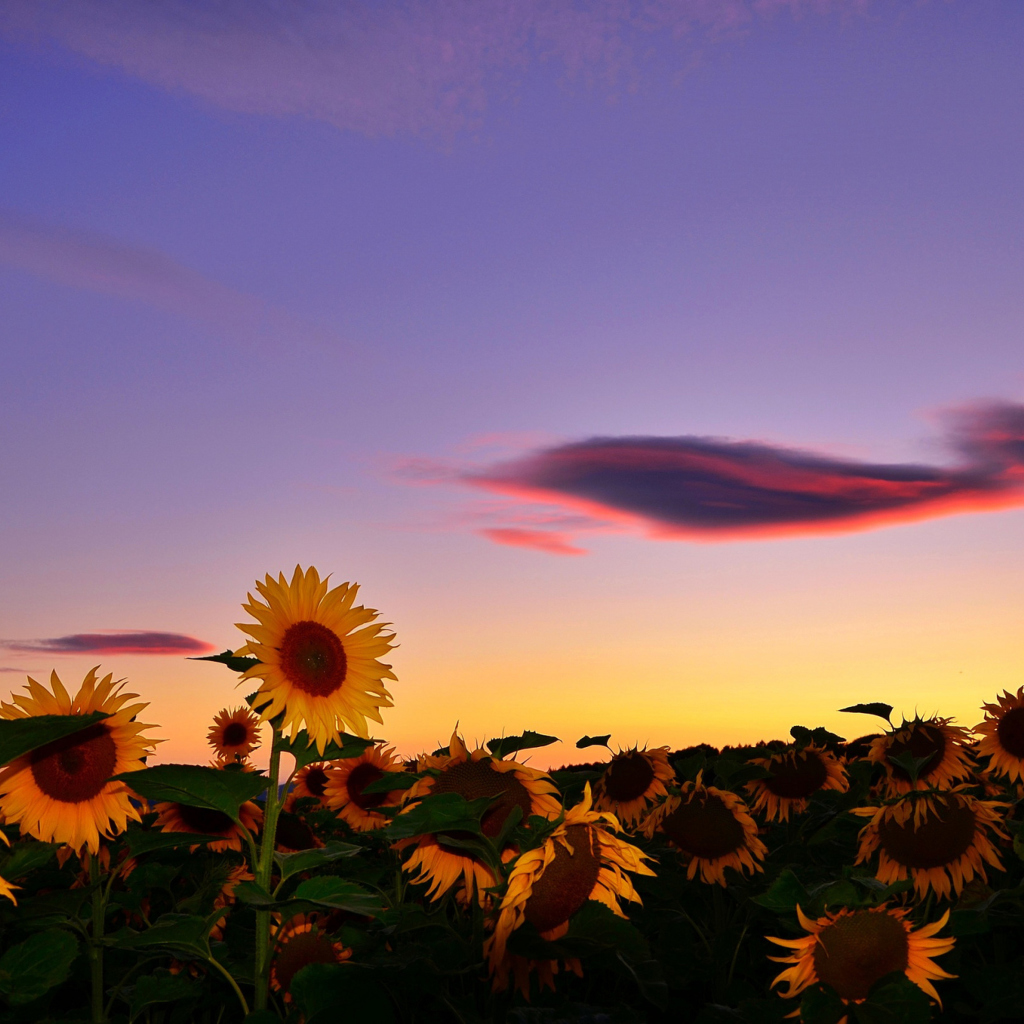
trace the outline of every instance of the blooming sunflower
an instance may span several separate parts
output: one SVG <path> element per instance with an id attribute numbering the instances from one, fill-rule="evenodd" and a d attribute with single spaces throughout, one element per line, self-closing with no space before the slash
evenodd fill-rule
<path id="1" fill-rule="evenodd" d="M 1005 690 L 1002 696 L 997 697 L 997 703 L 982 705 L 987 718 L 973 730 L 982 736 L 979 745 L 979 754 L 989 756 L 989 769 L 993 774 L 1006 776 L 1012 782 L 1024 779 L 1024 687 L 1020 687 L 1015 695 Z"/>
<path id="2" fill-rule="evenodd" d="M 215 809 L 195 807 L 175 802 L 158 802 L 153 806 L 158 815 L 155 825 L 165 832 L 190 833 L 200 835 L 222 836 L 220 840 L 208 843 L 207 848 L 213 852 L 243 849 L 244 835 L 236 822 L 226 814 Z M 242 825 L 254 835 L 262 822 L 263 812 L 255 803 L 248 801 L 240 805 L 239 816 Z"/>
<path id="3" fill-rule="evenodd" d="M 785 982 L 788 989 L 780 994 L 785 998 L 795 997 L 814 984 L 822 983 L 830 986 L 846 1004 L 864 1002 L 874 984 L 887 975 L 899 971 L 942 1006 L 932 981 L 956 977 L 937 967 L 932 958 L 949 952 L 954 946 L 955 939 L 934 937 L 948 922 L 949 910 L 938 921 L 915 930 L 906 919 L 910 909 L 882 907 L 831 912 L 816 920 L 809 919 L 797 906 L 798 921 L 809 934 L 798 939 L 766 938 L 793 951 L 788 957 L 770 957 L 774 961 L 792 965 L 773 979 L 772 988 Z M 847 1024 L 845 1015 L 838 1024 Z"/>
<path id="4" fill-rule="evenodd" d="M 799 814 L 806 810 L 809 797 L 820 790 L 835 790 L 846 792 L 849 786 L 845 770 L 837 758 L 824 748 L 811 745 L 801 750 L 791 749 L 775 753 L 766 758 L 753 758 L 750 762 L 765 769 L 769 774 L 767 778 L 751 780 L 745 787 L 753 797 L 751 809 L 756 813 L 764 810 L 767 821 L 788 821 L 791 813 Z"/>
<path id="5" fill-rule="evenodd" d="M 389 819 L 376 808 L 395 806 L 401 802 L 404 791 L 398 790 L 386 793 L 364 793 L 365 788 L 389 772 L 402 770 L 401 762 L 396 759 L 391 748 L 385 749 L 379 746 L 367 747 L 359 757 L 336 761 L 327 775 L 324 796 L 326 806 L 333 808 L 355 831 L 368 831 L 384 827 Z"/>
<path id="6" fill-rule="evenodd" d="M 224 709 L 218 713 L 208 734 L 208 741 L 220 758 L 240 760 L 248 757 L 260 742 L 259 732 L 260 720 L 249 708 L 239 707 L 234 709 Z"/>
<path id="7" fill-rule="evenodd" d="M 282 992 L 285 1002 L 291 1002 L 289 990 L 293 978 L 302 968 L 315 963 L 334 964 L 343 962 L 351 957 L 352 951 L 339 942 L 335 941 L 319 926 L 317 913 L 296 915 L 276 928 L 275 947 L 270 973 L 270 984 L 275 991 Z"/>
<path id="8" fill-rule="evenodd" d="M 879 859 L 876 877 L 886 885 L 912 876 L 916 892 L 923 898 L 930 888 L 941 898 L 949 898 L 951 889 L 959 896 L 965 884 L 977 875 L 986 881 L 985 862 L 1001 871 L 1003 866 L 990 840 L 989 831 L 1004 839 L 1008 838 L 1000 827 L 1001 817 L 995 811 L 1008 805 L 990 801 L 981 801 L 960 789 L 923 797 L 907 796 L 890 805 L 854 809 L 853 813 L 871 819 L 861 832 L 856 864 L 867 862 L 877 850 Z"/>
<path id="9" fill-rule="evenodd" d="M 124 682 L 114 683 L 110 674 L 98 681 L 96 669 L 91 669 L 75 697 L 71 698 L 54 671 L 50 677 L 51 692 L 29 677 L 27 685 L 28 695 L 14 695 L 12 704 L 0 703 L 0 715 L 8 720 L 46 715 L 84 715 L 98 710 L 111 716 L 71 735 L 48 744 L 18 758 L 0 772 L 0 809 L 10 823 L 18 823 L 22 831 L 42 841 L 64 843 L 76 850 L 98 851 L 101 837 L 109 837 L 125 829 L 128 819 L 139 820 L 138 810 L 132 805 L 130 790 L 123 782 L 109 780 L 115 775 L 141 769 L 155 742 L 140 734 L 151 727 L 134 720 L 148 705 L 127 703 L 138 695 L 120 692 Z"/>
<path id="10" fill-rule="evenodd" d="M 312 798 L 317 800 L 321 806 L 326 806 L 325 796 L 330 766 L 327 762 L 315 762 L 304 767 L 296 773 L 292 782 L 292 791 L 290 800 L 306 798 Z"/>
<path id="11" fill-rule="evenodd" d="M 368 736 L 366 718 L 381 723 L 380 708 L 393 706 L 382 680 L 395 678 L 390 666 L 378 660 L 391 649 L 394 635 L 375 622 L 378 611 L 354 604 L 359 585 L 346 583 L 329 590 L 327 578 L 322 581 L 313 566 L 304 573 L 298 565 L 289 584 L 282 573 L 276 581 L 268 574 L 264 582 L 255 585 L 264 602 L 249 596 L 243 608 L 258 621 L 236 625 L 252 638 L 236 653 L 253 655 L 260 661 L 245 672 L 243 679 L 260 679 L 261 716 L 267 721 L 283 714 L 285 730 L 292 735 L 304 726 L 321 753 L 345 724 L 361 737 Z"/>
<path id="12" fill-rule="evenodd" d="M 618 899 L 641 902 L 625 871 L 654 876 L 654 871 L 643 862 L 651 858 L 614 834 L 621 829 L 614 814 L 592 810 L 592 795 L 588 784 L 581 802 L 566 812 L 564 819 L 542 845 L 519 856 L 512 869 L 492 935 L 487 939 L 484 950 L 496 991 L 507 987 L 510 968 L 516 975 L 517 986 L 527 996 L 529 987 L 523 988 L 523 963 L 516 964 L 507 953 L 508 938 L 525 922 L 531 923 L 545 940 L 553 941 L 567 933 L 571 919 L 590 899 L 602 902 L 619 917 L 625 917 Z M 558 968 L 557 962 L 540 962 L 542 986 Z M 567 965 L 579 974 L 576 962 Z"/>
<path id="13" fill-rule="evenodd" d="M 675 779 L 675 773 L 668 761 L 669 747 L 665 746 L 650 750 L 628 749 L 613 756 L 594 788 L 594 804 L 597 809 L 612 812 L 626 828 L 635 827 L 653 802 L 667 794 L 666 784 Z"/>
<path id="14" fill-rule="evenodd" d="M 406 800 L 411 802 L 430 793 L 458 793 L 468 801 L 488 797 L 498 800 L 482 817 L 482 831 L 487 837 L 497 838 L 513 808 L 520 807 L 524 823 L 532 814 L 551 819 L 562 813 L 555 785 L 546 774 L 515 762 L 495 759 L 483 748 L 470 752 L 461 739 L 453 732 L 447 757 L 430 757 L 429 763 L 440 770 L 438 776 L 426 776 L 407 792 Z M 458 852 L 442 845 L 434 835 L 425 835 L 395 843 L 396 849 L 415 847 L 404 868 L 411 873 L 415 872 L 414 883 L 429 883 L 428 896 L 437 900 L 461 879 L 467 900 L 475 891 L 482 902 L 485 897 L 484 890 L 498 883 L 489 867 L 470 854 Z M 501 852 L 504 860 L 514 856 L 515 850 L 510 846 Z"/>
<path id="15" fill-rule="evenodd" d="M 689 860 L 687 877 L 693 880 L 699 868 L 702 881 L 726 886 L 725 867 L 731 867 L 738 871 L 762 871 L 759 861 L 763 860 L 767 849 L 757 837 L 757 827 L 742 799 L 731 792 L 703 785 L 701 772 L 695 781 L 684 782 L 678 795 L 672 794 L 652 811 L 642 825 L 643 833 L 650 839 L 659 829 Z"/>
<path id="16" fill-rule="evenodd" d="M 885 767 L 888 793 L 893 796 L 907 793 L 914 789 L 951 788 L 970 774 L 972 766 L 968 749 L 969 737 L 967 730 L 949 723 L 953 720 L 935 717 L 927 720 L 917 719 L 904 722 L 900 729 L 891 734 L 885 734 L 872 741 L 867 760 Z M 915 758 L 930 757 L 919 769 L 916 785 L 912 784 L 910 774 L 900 765 L 893 763 L 892 757 L 908 754 Z"/>

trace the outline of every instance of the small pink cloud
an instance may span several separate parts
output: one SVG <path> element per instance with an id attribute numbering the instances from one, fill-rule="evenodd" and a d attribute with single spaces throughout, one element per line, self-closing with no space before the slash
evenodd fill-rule
<path id="1" fill-rule="evenodd" d="M 217 648 L 213 645 L 193 637 L 175 633 L 144 631 L 105 632 L 73 634 L 59 637 L 25 641 L 9 640 L 1 644 L 9 650 L 21 652 L 74 655 L 81 654 L 182 655 L 200 655 L 214 652 Z"/>
<path id="2" fill-rule="evenodd" d="M 476 531 L 481 535 L 496 543 L 509 546 L 534 549 L 548 554 L 561 555 L 580 555 L 587 554 L 587 550 L 576 546 L 562 533 L 550 531 L 509 527 L 507 528 L 487 528 Z"/>

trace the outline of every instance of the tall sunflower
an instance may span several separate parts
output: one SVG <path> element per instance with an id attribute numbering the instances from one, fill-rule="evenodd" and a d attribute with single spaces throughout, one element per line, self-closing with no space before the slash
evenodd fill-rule
<path id="1" fill-rule="evenodd" d="M 292 782 L 292 790 L 289 800 L 293 804 L 295 799 L 309 798 L 316 799 L 322 806 L 326 806 L 325 797 L 330 765 L 326 762 L 315 762 L 301 768 L 295 775 Z"/>
<path id="2" fill-rule="evenodd" d="M 612 812 L 625 827 L 634 828 L 653 803 L 668 793 L 666 785 L 674 780 L 675 773 L 668 760 L 669 747 L 665 746 L 648 750 L 635 747 L 615 754 L 594 786 L 593 796 L 596 809 Z"/>
<path id="3" fill-rule="evenodd" d="M 746 784 L 746 788 L 753 798 L 751 809 L 756 813 L 764 810 L 767 821 L 788 821 L 791 813 L 798 814 L 806 810 L 809 797 L 820 790 L 835 790 L 846 792 L 849 786 L 845 770 L 836 757 L 824 748 L 811 745 L 802 750 L 790 749 L 775 753 L 766 758 L 753 758 L 750 762 L 763 768 L 769 773 L 766 778 L 752 780 Z"/>
<path id="4" fill-rule="evenodd" d="M 1024 686 L 1014 694 L 1006 691 L 996 699 L 996 703 L 982 705 L 986 715 L 985 720 L 973 730 L 982 736 L 979 745 L 979 754 L 989 757 L 989 769 L 992 774 L 1005 776 L 1012 782 L 1024 779 Z"/>
<path id="5" fill-rule="evenodd" d="M 702 772 L 695 781 L 684 782 L 678 793 L 670 796 L 653 810 L 641 827 L 649 839 L 659 830 L 689 861 L 686 877 L 693 879 L 699 870 L 702 882 L 726 885 L 725 869 L 730 867 L 742 873 L 763 870 L 759 862 L 764 859 L 767 849 L 757 836 L 757 827 L 742 799 L 729 791 L 702 785 Z"/>
<path id="6" fill-rule="evenodd" d="M 846 1005 L 864 1001 L 875 983 L 887 975 L 899 971 L 942 1006 L 932 981 L 955 977 L 935 965 L 933 958 L 948 952 L 954 947 L 955 939 L 934 937 L 948 922 L 949 910 L 937 921 L 914 931 L 907 919 L 910 909 L 882 907 L 831 912 L 813 921 L 797 906 L 798 921 L 808 934 L 798 939 L 766 938 L 793 951 L 788 957 L 770 957 L 775 961 L 791 965 L 774 979 L 772 987 L 785 983 L 788 988 L 780 994 L 785 998 L 797 997 L 810 986 L 820 983 L 830 985 Z M 845 1015 L 837 1024 L 847 1024 Z"/>
<path id="7" fill-rule="evenodd" d="M 581 802 L 566 812 L 564 819 L 542 845 L 519 856 L 509 874 L 508 887 L 499 908 L 493 934 L 486 940 L 484 951 L 496 990 L 507 988 L 510 971 L 523 994 L 529 996 L 527 970 L 530 963 L 508 955 L 507 942 L 516 929 L 527 921 L 549 942 L 566 934 L 572 917 L 590 900 L 602 902 L 619 917 L 625 917 L 618 900 L 641 901 L 625 871 L 649 875 L 656 873 L 643 862 L 650 859 L 645 853 L 614 835 L 621 827 L 613 814 L 592 810 L 592 795 L 588 784 Z M 542 961 L 532 965 L 539 970 L 541 984 L 552 986 L 551 977 L 559 969 L 556 961 Z M 570 961 L 567 966 L 580 974 L 579 964 Z"/>
<path id="8" fill-rule="evenodd" d="M 902 722 L 902 727 L 893 733 L 880 736 L 872 741 L 867 760 L 885 767 L 887 792 L 893 796 L 907 793 L 914 789 L 949 789 L 970 775 L 972 767 L 968 746 L 970 738 L 966 729 L 950 724 L 952 719 L 935 717 Z M 893 756 L 908 755 L 916 759 L 927 758 L 918 771 L 916 784 L 912 784 L 911 777 L 906 768 L 892 761 Z"/>
<path id="9" fill-rule="evenodd" d="M 352 956 L 352 950 L 332 939 L 322 926 L 316 913 L 296 915 L 278 926 L 275 936 L 275 946 L 270 974 L 270 984 L 275 991 L 283 993 L 285 1003 L 291 1002 L 290 987 L 292 980 L 301 969 L 311 964 L 334 964 L 344 962 Z"/>
<path id="10" fill-rule="evenodd" d="M 115 775 L 144 768 L 143 758 L 152 753 L 155 741 L 140 735 L 152 726 L 134 721 L 149 704 L 129 704 L 138 694 L 122 692 L 123 682 L 114 683 L 110 674 L 99 680 L 95 667 L 87 674 L 76 696 L 71 698 L 55 672 L 51 672 L 50 691 L 29 677 L 26 695 L 13 695 L 13 703 L 0 703 L 0 717 L 12 719 L 51 715 L 73 716 L 102 711 L 110 716 L 83 730 L 39 748 L 19 758 L 0 771 L 0 810 L 9 822 L 19 824 L 21 831 L 42 841 L 64 843 L 76 850 L 99 851 L 101 837 L 110 837 L 124 830 L 129 819 L 139 820 L 139 813 L 132 804 L 129 788 L 122 782 L 109 781 Z"/>
<path id="11" fill-rule="evenodd" d="M 865 863 L 878 853 L 877 878 L 886 885 L 912 877 L 916 891 L 922 899 L 931 888 L 939 898 L 949 898 L 951 890 L 959 896 L 965 884 L 977 875 L 986 880 L 985 863 L 1002 871 L 1002 865 L 990 838 L 990 832 L 1006 840 L 998 810 L 1008 805 L 990 801 L 981 801 L 960 789 L 926 796 L 908 795 L 890 805 L 854 809 L 853 813 L 871 819 L 861 832 L 856 864 Z"/>
<path id="12" fill-rule="evenodd" d="M 218 713 L 208 734 L 208 743 L 212 746 L 219 757 L 238 760 L 247 758 L 260 743 L 259 729 L 260 719 L 247 706 L 231 709 L 224 709 Z"/>
<path id="13" fill-rule="evenodd" d="M 211 852 L 222 852 L 228 850 L 243 851 L 244 834 L 233 819 L 221 811 L 210 808 L 201 808 L 175 802 L 158 802 L 153 806 L 158 815 L 155 825 L 165 832 L 218 836 L 222 838 L 206 845 Z M 254 836 L 262 822 L 263 812 L 255 802 L 247 801 L 240 806 L 239 818 L 243 826 Z"/>
<path id="14" fill-rule="evenodd" d="M 254 655 L 260 662 L 247 670 L 242 679 L 258 679 L 262 718 L 267 721 L 283 714 L 285 731 L 293 734 L 304 726 L 320 752 L 346 726 L 361 737 L 368 736 L 366 718 L 381 723 L 380 708 L 393 706 L 383 680 L 395 678 L 390 666 L 378 660 L 392 648 L 393 633 L 384 630 L 384 624 L 374 622 L 379 612 L 354 603 L 359 586 L 347 583 L 329 590 L 327 578 L 322 581 L 313 566 L 304 573 L 298 565 L 289 584 L 282 573 L 276 581 L 269 575 L 255 586 L 263 601 L 249 597 L 243 608 L 258 621 L 236 625 L 252 638 L 236 653 Z"/>
<path id="15" fill-rule="evenodd" d="M 439 771 L 437 775 L 423 778 L 407 792 L 406 802 L 410 803 L 430 793 L 458 793 L 468 801 L 488 797 L 498 800 L 482 817 L 482 832 L 490 838 L 497 837 L 513 809 L 520 808 L 523 823 L 533 814 L 551 819 L 562 813 L 555 785 L 546 774 L 515 762 L 496 759 L 483 748 L 470 752 L 459 736 L 453 732 L 447 756 L 431 757 L 424 762 Z M 468 899 L 475 893 L 482 902 L 485 898 L 484 890 L 497 885 L 497 880 L 489 867 L 473 856 L 442 845 L 433 834 L 396 842 L 395 849 L 415 848 L 405 864 L 405 870 L 414 874 L 413 882 L 429 884 L 427 895 L 432 899 L 439 899 L 461 879 L 463 896 Z M 517 852 L 510 846 L 502 852 L 503 859 L 510 859 Z"/>
<path id="16" fill-rule="evenodd" d="M 367 747 L 359 757 L 336 761 L 327 775 L 324 796 L 325 804 L 331 808 L 356 831 L 368 831 L 384 827 L 389 819 L 377 809 L 396 806 L 402 801 L 403 791 L 397 790 L 385 793 L 364 793 L 367 786 L 383 777 L 385 773 L 402 770 L 402 764 L 394 756 L 393 748 Z"/>

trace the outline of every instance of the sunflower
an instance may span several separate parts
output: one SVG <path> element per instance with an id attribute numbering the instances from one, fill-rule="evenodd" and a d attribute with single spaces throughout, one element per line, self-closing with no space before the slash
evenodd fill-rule
<path id="1" fill-rule="evenodd" d="M 1008 805 L 990 801 L 981 801 L 959 789 L 922 797 L 909 795 L 888 806 L 856 808 L 853 813 L 871 819 L 861 832 L 856 864 L 867 862 L 877 850 L 879 859 L 876 877 L 887 885 L 911 876 L 918 895 L 923 898 L 930 888 L 941 898 L 949 898 L 951 889 L 959 896 L 965 884 L 977 876 L 986 881 L 985 863 L 1002 871 L 1002 864 L 990 840 L 989 831 L 1004 839 L 1009 837 L 1000 829 L 1001 817 L 996 811 Z"/>
<path id="2" fill-rule="evenodd" d="M 669 747 L 663 746 L 652 750 L 633 748 L 615 754 L 594 787 L 594 804 L 597 809 L 612 812 L 626 828 L 635 827 L 653 802 L 667 795 L 666 783 L 671 783 L 676 775 L 668 760 Z"/>
<path id="3" fill-rule="evenodd" d="M 45 842 L 64 843 L 76 850 L 84 848 L 95 854 L 99 849 L 101 837 L 109 837 L 124 830 L 129 819 L 139 820 L 139 811 L 132 805 L 130 789 L 122 782 L 109 780 L 115 775 L 141 769 L 155 742 L 140 734 L 151 727 L 134 721 L 148 705 L 127 703 L 138 695 L 120 692 L 124 683 L 113 683 L 111 674 L 98 681 L 96 669 L 90 670 L 73 700 L 54 671 L 50 678 L 51 692 L 29 677 L 26 695 L 13 696 L 13 704 L 0 703 L 0 717 L 12 719 L 49 715 L 82 715 L 99 710 L 111 717 L 19 757 L 0 772 L 0 809 L 9 822 L 19 824 L 22 832 Z"/>
<path id="4" fill-rule="evenodd" d="M 1020 687 L 1015 695 L 1005 690 L 1002 696 L 997 697 L 997 703 L 982 705 L 987 718 L 973 730 L 982 736 L 979 745 L 979 754 L 989 756 L 989 770 L 994 774 L 1007 776 L 1011 783 L 1024 778 L 1024 687 Z"/>
<path id="5" fill-rule="evenodd" d="M 260 743 L 259 731 L 260 719 L 249 708 L 240 707 L 233 709 L 224 709 L 218 713 L 208 734 L 208 741 L 219 757 L 238 760 L 247 758 Z"/>
<path id="6" fill-rule="evenodd" d="M 750 762 L 763 768 L 769 773 L 768 777 L 747 782 L 746 788 L 753 798 L 751 808 L 755 813 L 764 810 L 767 821 L 788 821 L 791 813 L 799 814 L 806 810 L 809 797 L 820 790 L 835 790 L 846 792 L 849 786 L 845 771 L 839 760 L 826 749 L 812 745 L 800 750 L 790 749 L 775 753 L 766 758 L 752 758 Z"/>
<path id="7" fill-rule="evenodd" d="M 155 825 L 165 832 L 190 833 L 200 835 L 220 836 L 224 838 L 207 844 L 207 848 L 214 853 L 229 850 L 242 851 L 245 839 L 242 831 L 234 820 L 221 811 L 210 808 L 201 808 L 174 802 L 159 802 L 153 806 L 158 815 Z M 255 834 L 262 822 L 263 814 L 259 806 L 248 800 L 239 807 L 239 818 L 242 824 L 250 833 Z"/>
<path id="8" fill-rule="evenodd" d="M 562 813 L 555 786 L 548 775 L 515 762 L 495 759 L 483 748 L 470 752 L 461 739 L 453 732 L 447 756 L 431 756 L 429 763 L 439 774 L 426 776 L 407 792 L 406 800 L 410 802 L 432 793 L 458 793 L 468 801 L 488 797 L 498 800 L 482 817 L 482 833 L 491 838 L 497 837 L 513 809 L 520 808 L 523 823 L 533 814 L 551 819 Z M 415 872 L 414 883 L 429 883 L 428 896 L 437 900 L 461 879 L 463 895 L 468 899 L 475 891 L 482 902 L 485 898 L 484 890 L 497 885 L 497 880 L 489 867 L 470 854 L 458 852 L 441 844 L 435 835 L 425 835 L 395 843 L 396 850 L 416 846 L 404 867 L 411 873 Z M 505 861 L 515 855 L 515 848 L 508 847 L 501 853 Z"/>
<path id="9" fill-rule="evenodd" d="M 403 791 L 397 790 L 385 793 L 364 793 L 365 788 L 389 772 L 402 770 L 401 762 L 395 759 L 392 748 L 385 749 L 380 746 L 367 747 L 359 757 L 336 761 L 328 772 L 324 794 L 325 803 L 331 808 L 356 831 L 368 831 L 384 827 L 389 819 L 376 809 L 382 807 L 394 807 L 402 801 Z"/>
<path id="10" fill-rule="evenodd" d="M 311 964 L 334 964 L 343 962 L 352 956 L 352 951 L 333 939 L 319 926 L 317 913 L 296 915 L 276 928 L 275 946 L 270 973 L 270 984 L 275 991 L 282 992 L 285 1002 L 291 1002 L 289 989 L 294 976 L 303 968 Z"/>
<path id="11" fill-rule="evenodd" d="M 683 784 L 678 795 L 671 795 L 651 812 L 641 827 L 648 839 L 660 830 L 689 860 L 687 877 L 693 880 L 699 868 L 702 882 L 726 885 L 725 868 L 730 867 L 738 871 L 759 872 L 763 870 L 759 862 L 764 859 L 767 849 L 757 836 L 757 827 L 742 799 L 731 792 L 703 785 L 701 772 L 695 782 L 689 781 Z"/>
<path id="12" fill-rule="evenodd" d="M 304 572 L 297 566 L 290 585 L 282 573 L 276 581 L 269 576 L 255 587 L 265 601 L 254 600 L 251 593 L 242 608 L 259 621 L 236 625 L 252 638 L 236 653 L 253 655 L 260 661 L 245 672 L 241 679 L 258 679 L 262 718 L 267 721 L 283 714 L 283 728 L 292 735 L 304 726 L 321 753 L 346 725 L 362 738 L 368 735 L 366 718 L 381 723 L 380 708 L 393 706 L 382 680 L 395 678 L 389 665 L 377 660 L 391 649 L 394 634 L 373 623 L 379 612 L 353 603 L 359 586 L 347 583 L 328 591 L 328 579 L 321 581 L 315 567 Z"/>
<path id="13" fill-rule="evenodd" d="M 797 906 L 799 923 L 810 934 L 798 939 L 766 938 L 793 951 L 788 957 L 770 957 L 774 961 L 792 965 L 773 979 L 772 988 L 785 982 L 788 989 L 780 994 L 785 998 L 797 997 L 810 986 L 820 983 L 830 986 L 846 1004 L 864 1002 L 874 984 L 887 975 L 899 971 L 941 1006 L 941 1001 L 931 981 L 956 977 L 937 967 L 932 958 L 949 952 L 954 946 L 955 939 L 934 937 L 948 922 L 949 910 L 936 922 L 914 930 L 906 919 L 910 909 L 881 907 L 854 910 L 842 909 L 813 921 Z M 845 1015 L 837 1024 L 847 1024 Z"/>
<path id="14" fill-rule="evenodd" d="M 914 789 L 951 788 L 970 774 L 972 766 L 968 749 L 969 737 L 967 730 L 949 723 L 953 720 L 935 717 L 925 720 L 904 721 L 902 727 L 891 734 L 885 734 L 872 741 L 867 760 L 885 767 L 887 790 L 893 796 L 907 793 Z M 912 784 L 910 774 L 900 765 L 893 763 L 892 756 L 908 755 L 918 759 L 928 757 L 919 770 L 916 785 Z"/>
<path id="15" fill-rule="evenodd" d="M 315 834 L 307 823 L 300 817 L 294 813 L 287 810 L 282 810 L 279 815 L 275 837 L 275 844 L 277 851 L 285 853 L 292 853 L 322 847 L 323 843 Z"/>
<path id="16" fill-rule="evenodd" d="M 508 955 L 507 942 L 515 930 L 528 921 L 546 941 L 554 941 L 567 933 L 571 918 L 591 899 L 607 905 L 617 916 L 625 917 L 618 899 L 641 902 L 625 871 L 655 875 L 643 861 L 651 858 L 614 834 L 621 829 L 614 814 L 592 810 L 592 797 L 588 783 L 582 801 L 565 813 L 564 819 L 542 845 L 519 856 L 510 873 L 506 894 L 501 902 L 493 934 L 486 941 L 484 951 L 497 991 L 507 987 L 510 970 L 516 975 L 516 986 L 528 996 L 528 988 L 523 985 L 523 963 L 516 964 Z M 557 961 L 539 963 L 542 985 L 550 983 L 551 974 L 558 972 Z M 579 965 L 571 961 L 567 966 L 579 973 Z"/>
<path id="17" fill-rule="evenodd" d="M 298 799 L 307 798 L 312 798 L 317 800 L 321 806 L 326 806 L 325 796 L 330 766 L 328 762 L 315 762 L 300 769 L 295 775 L 292 784 L 291 803 Z"/>

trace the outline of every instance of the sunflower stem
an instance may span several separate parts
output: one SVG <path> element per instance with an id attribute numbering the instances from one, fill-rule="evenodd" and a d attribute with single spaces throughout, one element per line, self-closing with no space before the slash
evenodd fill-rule
<path id="1" fill-rule="evenodd" d="M 282 731 L 280 725 L 274 724 L 269 771 L 269 785 L 265 804 L 262 840 L 255 874 L 257 882 L 265 891 L 269 891 L 273 867 L 277 823 L 280 811 L 279 786 Z M 271 955 L 270 942 L 270 924 L 271 916 L 269 910 L 256 911 L 255 985 L 254 1010 L 266 1010 L 269 984 L 269 972 Z"/>
<path id="2" fill-rule="evenodd" d="M 105 907 L 106 903 L 101 882 L 101 867 L 98 854 L 88 854 L 90 879 L 93 887 L 92 898 L 92 920 L 91 939 L 88 949 L 91 978 L 91 1019 L 94 1024 L 104 1024 L 106 1017 L 104 1006 L 103 967 L 103 950 L 102 943 L 104 931 Z"/>

